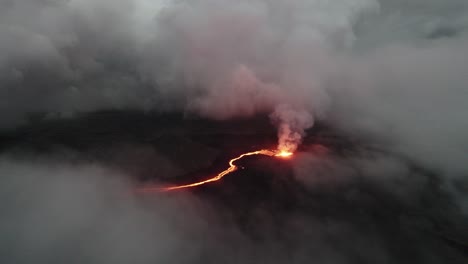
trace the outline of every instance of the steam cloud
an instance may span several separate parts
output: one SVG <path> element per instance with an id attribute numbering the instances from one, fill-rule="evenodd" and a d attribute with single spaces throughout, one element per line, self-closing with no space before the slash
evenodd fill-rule
<path id="1" fill-rule="evenodd" d="M 301 112 L 293 110 L 290 106 L 284 105 L 279 105 L 275 110 L 271 117 L 278 126 L 278 136 L 279 140 L 278 149 L 290 152 L 294 152 L 298 146 L 301 142 L 305 132 L 304 133 L 305 129 L 310 128 L 313 124 L 313 118 L 309 112 L 303 111 Z"/>
<path id="2" fill-rule="evenodd" d="M 316 123 L 323 122 L 351 137 L 360 139 L 395 156 L 365 154 L 347 161 L 331 156 L 321 159 L 309 154 L 299 157 L 295 167 L 295 177 L 309 189 L 333 188 L 360 175 L 396 195 L 405 204 L 424 206 L 420 190 L 430 182 L 421 172 L 415 172 L 413 167 L 422 167 L 441 178 L 440 187 L 446 191 L 464 214 L 468 215 L 466 188 L 468 137 L 468 2 L 464 0 L 338 0 L 332 1 L 310 0 L 184 0 L 180 1 L 128 0 L 0 0 L 0 129 L 10 130 L 37 118 L 67 118 L 79 113 L 108 109 L 129 109 L 189 112 L 218 120 L 267 114 L 278 128 L 279 148 L 295 151 L 307 131 Z M 2 157 L 0 163 L 2 207 L 0 258 L 12 263 L 37 261 L 63 263 L 54 248 L 61 246 L 65 255 L 84 243 L 90 247 L 79 248 L 80 257 L 76 262 L 114 263 L 172 261 L 186 263 L 202 257 L 211 246 L 234 257 L 232 263 L 253 261 L 306 263 L 311 259 L 320 263 L 348 263 L 350 258 L 359 263 L 396 263 L 386 245 L 396 243 L 366 223 L 374 221 L 371 215 L 364 215 L 351 224 L 319 217 L 300 216 L 287 222 L 284 233 L 298 235 L 292 239 L 293 257 L 271 254 L 280 251 L 275 243 L 261 246 L 261 252 L 232 252 L 216 242 L 228 237 L 238 246 L 254 243 L 222 216 L 207 217 L 213 213 L 193 197 L 160 201 L 154 208 L 136 198 L 122 199 L 114 190 L 126 191 L 131 184 L 111 177 L 116 173 L 93 165 L 74 166 L 60 161 L 21 161 Z M 454 253 L 439 245 L 414 238 L 411 244 L 425 246 L 420 261 L 441 263 Z M 208 237 L 202 250 L 188 238 L 201 237 L 213 226 L 220 232 Z M 363 203 L 375 203 L 374 199 L 352 189 L 343 200 L 362 199 Z M 342 237 L 357 243 L 348 247 L 333 242 Z M 194 220 L 193 229 L 182 223 L 188 218 Z M 431 255 L 434 248 L 439 248 L 442 255 Z M 17 201 L 20 205 L 10 206 L 9 201 Z M 409 160 L 416 165 L 409 165 L 401 160 Z M 184 215 L 186 208 L 196 208 Z M 180 248 L 188 254 L 181 257 Z M 312 248 L 301 246 L 310 242 Z"/>

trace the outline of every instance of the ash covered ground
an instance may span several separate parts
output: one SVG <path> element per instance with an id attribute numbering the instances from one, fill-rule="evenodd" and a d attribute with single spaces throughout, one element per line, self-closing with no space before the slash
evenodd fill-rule
<path id="1" fill-rule="evenodd" d="M 267 116 L 219 122 L 176 114 L 154 114 L 135 111 L 106 111 L 66 119 L 40 121 L 3 133 L 0 138 L 2 180 L 0 187 L 2 215 L 0 229 L 0 260 L 5 263 L 315 263 L 465 263 L 468 259 L 468 238 L 467 219 L 461 212 L 455 197 L 438 174 L 401 155 L 385 151 L 385 147 L 369 139 L 352 137 L 325 124 L 318 124 L 308 131 L 301 146 L 292 159 L 285 160 L 261 156 L 246 157 L 236 163 L 242 168 L 217 182 L 191 189 L 162 193 L 135 194 L 132 190 L 143 185 L 162 185 L 183 183 L 205 178 L 225 169 L 230 158 L 246 151 L 276 147 L 276 133 Z"/>

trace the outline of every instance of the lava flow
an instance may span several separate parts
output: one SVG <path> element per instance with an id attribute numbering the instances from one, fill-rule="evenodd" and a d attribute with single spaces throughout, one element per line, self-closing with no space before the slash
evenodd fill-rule
<path id="1" fill-rule="evenodd" d="M 239 168 L 233 163 L 239 160 L 246 156 L 256 155 L 260 155 L 273 156 L 283 158 L 290 158 L 293 154 L 292 152 L 284 151 L 279 151 L 267 150 L 263 149 L 265 150 L 260 150 L 246 153 L 242 154 L 237 157 L 230 160 L 229 163 L 230 167 L 227 169 L 221 172 L 214 177 L 209 179 L 189 184 L 172 186 L 170 187 L 143 187 L 138 189 L 138 192 L 143 192 L 143 193 L 147 192 L 162 191 L 169 191 L 181 189 L 190 188 L 206 184 L 212 182 L 218 181 L 228 174 L 229 174 L 237 170 Z"/>

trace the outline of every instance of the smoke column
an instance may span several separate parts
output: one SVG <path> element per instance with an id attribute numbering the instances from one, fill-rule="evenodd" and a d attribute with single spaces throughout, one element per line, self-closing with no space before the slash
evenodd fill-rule
<path id="1" fill-rule="evenodd" d="M 164 54 L 174 54 L 165 65 L 172 65 L 159 73 L 152 70 L 153 78 L 160 79 L 159 75 L 180 77 L 169 81 L 180 87 L 184 87 L 189 110 L 210 118 L 225 119 L 236 117 L 246 117 L 258 114 L 270 114 L 279 134 L 279 147 L 294 150 L 300 142 L 305 130 L 313 125 L 314 119 L 323 118 L 329 106 L 329 100 L 326 85 L 328 76 L 334 69 L 334 51 L 351 48 L 354 38 L 353 28 L 359 16 L 375 10 L 379 5 L 373 0 L 336 1 L 332 4 L 321 4 L 321 1 L 253 1 L 222 1 L 203 0 L 199 1 L 183 1 L 162 12 L 157 26 L 159 37 L 155 42 L 159 44 L 154 52 L 164 59 Z"/>
<path id="2" fill-rule="evenodd" d="M 311 114 L 304 110 L 300 111 L 293 110 L 290 106 L 286 105 L 281 105 L 276 107 L 274 112 L 270 116 L 273 122 L 277 125 L 278 129 L 278 149 L 283 150 L 289 152 L 294 152 L 300 144 L 305 133 L 305 129 L 312 127 L 313 123 L 313 118 Z"/>

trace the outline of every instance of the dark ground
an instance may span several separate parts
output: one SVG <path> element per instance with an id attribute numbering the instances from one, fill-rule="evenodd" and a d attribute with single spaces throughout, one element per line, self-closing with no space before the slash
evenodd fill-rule
<path id="1" fill-rule="evenodd" d="M 325 125 L 318 125 L 309 131 L 298 153 L 314 153 L 318 155 L 331 155 L 339 160 L 345 160 L 357 156 L 391 155 L 407 165 L 412 175 L 426 179 L 413 198 L 403 200 L 390 189 L 372 179 L 358 168 L 351 170 L 349 180 L 311 187 L 294 177 L 294 169 L 291 161 L 259 156 L 245 158 L 237 163 L 245 168 L 225 177 L 222 181 L 189 190 L 218 211 L 221 216 L 229 219 L 254 241 L 261 243 L 273 241 L 283 245 L 282 250 L 293 252 L 315 252 L 308 248 L 308 228 L 304 227 L 310 222 L 329 227 L 327 223 L 344 222 L 358 234 L 377 236 L 385 246 L 391 263 L 468 263 L 468 222 L 453 204 L 450 194 L 443 191 L 439 177 L 403 157 L 395 156 L 375 147 L 371 147 L 359 141 L 347 138 Z M 0 135 L 0 151 L 21 158 L 49 155 L 61 159 L 81 161 L 86 160 L 123 170 L 134 179 L 137 184 L 150 184 L 155 181 L 171 183 L 184 183 L 213 174 L 226 168 L 227 161 L 234 156 L 246 151 L 276 147 L 276 132 L 266 117 L 218 122 L 175 114 L 161 115 L 128 111 L 124 112 L 101 112 L 63 120 L 38 121 Z M 328 239 L 349 257 L 349 263 L 372 263 L 368 256 L 360 254 L 348 236 L 342 240 L 339 231 L 332 229 Z"/>

